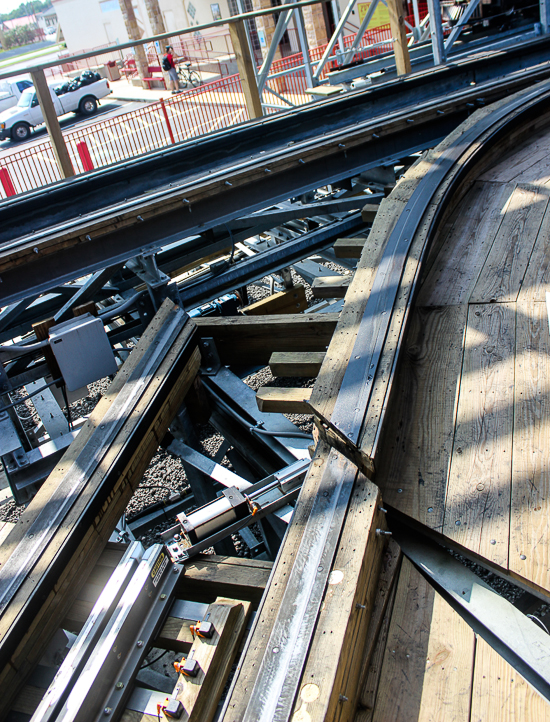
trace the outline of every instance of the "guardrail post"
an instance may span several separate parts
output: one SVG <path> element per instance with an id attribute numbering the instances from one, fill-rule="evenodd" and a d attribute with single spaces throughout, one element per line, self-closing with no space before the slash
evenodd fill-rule
<path id="1" fill-rule="evenodd" d="M 86 141 L 82 141 L 77 143 L 76 147 L 82 163 L 85 172 L 89 171 L 94 170 L 94 166 L 91 157 Z"/>
<path id="2" fill-rule="evenodd" d="M 245 98 L 246 105 L 251 119 L 262 117 L 263 113 L 262 106 L 255 75 L 253 61 L 251 57 L 246 35 L 246 31 L 243 20 L 238 20 L 234 22 L 229 22 L 229 27 L 231 39 L 237 62 L 241 83 Z"/>
<path id="3" fill-rule="evenodd" d="M 406 74 L 411 72 L 411 66 L 406 35 L 405 20 L 403 10 L 403 3 L 399 0 L 387 0 L 387 6 L 389 13 L 390 25 L 393 41 L 393 45 L 397 74 L 400 75 Z"/>
<path id="4" fill-rule="evenodd" d="M 0 182 L 1 182 L 7 197 L 11 197 L 16 195 L 16 191 L 11 179 L 11 177 L 7 168 L 3 167 L 4 168 L 0 168 Z"/>
<path id="5" fill-rule="evenodd" d="M 165 105 L 164 100 L 160 98 L 160 103 L 167 127 L 169 134 L 172 145 L 173 143 L 174 145 L 175 141 L 171 126 Z"/>
<path id="6" fill-rule="evenodd" d="M 66 147 L 44 72 L 42 69 L 35 69 L 30 72 L 35 88 L 37 96 L 42 112 L 60 172 L 63 178 L 73 177 L 75 174 L 68 151 Z"/>

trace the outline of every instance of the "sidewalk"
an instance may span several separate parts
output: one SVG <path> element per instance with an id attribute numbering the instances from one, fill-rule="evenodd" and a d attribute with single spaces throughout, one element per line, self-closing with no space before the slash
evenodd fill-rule
<path id="1" fill-rule="evenodd" d="M 135 102 L 152 103 L 157 102 L 162 99 L 166 100 L 172 97 L 171 91 L 159 88 L 150 89 L 132 85 L 127 79 L 121 78 L 120 80 L 112 81 L 108 81 L 113 93 L 108 97 L 113 99 L 128 102 Z M 216 80 L 219 76 L 213 73 L 201 72 L 201 77 L 204 84 Z M 191 90 L 191 85 L 182 91 Z"/>

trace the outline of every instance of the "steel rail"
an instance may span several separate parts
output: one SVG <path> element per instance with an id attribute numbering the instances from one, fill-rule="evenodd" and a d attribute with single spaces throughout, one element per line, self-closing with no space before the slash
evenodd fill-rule
<path id="1" fill-rule="evenodd" d="M 519 44 L 505 51 L 483 53 L 473 59 L 465 59 L 447 66 L 393 80 L 366 91 L 351 93 L 261 119 L 193 141 L 188 141 L 141 157 L 21 195 L 0 203 L 0 243 L 8 243 L 25 234 L 33 234 L 57 224 L 60 232 L 69 220 L 79 224 L 85 215 L 104 211 L 119 212 L 127 207 L 128 202 L 144 194 L 156 194 L 161 187 L 164 194 L 172 193 L 176 185 L 195 182 L 223 169 L 227 171 L 254 155 L 268 161 L 273 152 L 288 147 L 289 140 L 297 144 L 312 140 L 317 141 L 328 133 L 350 129 L 375 117 L 382 117 L 399 109 L 415 107 L 421 101 L 442 99 L 446 94 L 497 78 L 547 62 L 550 38 L 542 38 L 535 42 Z M 533 79 L 523 73 L 523 83 L 536 82 L 541 70 Z M 510 92 L 501 79 L 501 95 Z M 200 173 L 196 169 L 200 159 Z"/>
<path id="2" fill-rule="evenodd" d="M 338 542 L 340 531 L 353 486 L 354 473 L 341 468 L 336 472 L 331 467 L 337 460 L 332 450 L 320 487 L 327 500 L 324 505 L 318 494 L 294 560 L 287 585 L 255 680 L 249 682 L 251 692 L 242 722 L 274 721 L 284 722 L 290 719 Z M 438 187 L 458 160 L 468 154 L 461 170 L 453 179 L 441 204 L 445 206 L 451 194 L 466 173 L 478 163 L 480 158 L 501 136 L 536 113 L 546 111 L 550 104 L 550 81 L 543 86 L 529 92 L 483 118 L 446 148 L 435 162 L 435 167 L 420 183 L 400 217 L 387 245 L 387 266 L 400 261 L 404 265 L 407 252 L 402 252 L 399 243 L 410 245 L 423 214 Z M 368 377 L 377 371 L 370 365 L 378 348 L 384 323 L 378 320 L 373 328 L 371 307 L 361 321 L 356 347 L 350 356 L 357 364 L 351 364 L 351 376 L 347 375 L 344 395 L 338 397 L 335 412 L 339 424 L 338 433 L 345 427 L 344 400 L 352 420 L 350 427 L 355 438 L 358 416 L 353 414 L 353 408 L 358 407 L 357 396 L 361 394 L 363 403 L 368 403 L 372 384 Z M 387 280 L 387 292 L 371 293 L 379 316 L 385 308 L 388 323 L 391 315 L 390 300 L 395 297 L 401 280 L 401 272 L 388 276 L 382 263 L 379 272 Z M 431 238 L 441 215 L 429 226 Z M 365 384 L 368 392 L 362 393 L 361 384 Z M 380 305 L 379 298 L 384 298 L 384 305 Z"/>
<path id="3" fill-rule="evenodd" d="M 15 240 L 6 240 L 9 233 L 14 231 L 13 218 L 2 219 L 12 206 L 0 204 L 0 236 L 5 239 L 0 248 L 0 303 L 8 304 L 36 292 L 45 292 L 55 285 L 180 240 L 186 236 L 201 233 L 207 228 L 226 222 L 323 185 L 356 175 L 369 168 L 397 162 L 401 157 L 437 144 L 476 106 L 476 100 L 482 95 L 488 101 L 524 87 L 536 77 L 549 77 L 550 64 L 546 63 L 535 74 L 519 72 L 505 82 L 495 81 L 482 87 L 470 87 L 457 93 L 430 100 L 422 105 L 415 101 L 409 109 L 389 113 L 374 120 L 351 122 L 348 116 L 346 129 L 334 129 L 322 123 L 315 138 L 300 142 L 288 141 L 289 136 L 266 151 L 225 168 L 215 167 L 210 171 L 205 157 L 205 172 L 187 184 L 166 188 L 166 176 L 163 172 L 164 186 L 161 190 L 88 215 L 85 220 L 78 218 Z M 71 181 L 62 186 L 69 196 L 76 186 L 83 194 L 83 205 L 89 197 L 78 179 L 74 187 Z M 16 211 L 34 215 L 26 200 L 13 204 Z M 58 211 L 54 201 L 49 215 Z M 25 220 L 18 220 L 17 227 L 25 226 Z M 100 197 L 109 197 L 105 188 Z M 440 91 L 447 91 L 447 85 L 443 83 Z M 123 189 L 129 195 L 126 182 Z"/>

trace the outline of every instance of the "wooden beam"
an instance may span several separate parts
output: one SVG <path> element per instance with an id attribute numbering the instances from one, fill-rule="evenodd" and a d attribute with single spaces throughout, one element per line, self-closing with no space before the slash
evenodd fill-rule
<path id="1" fill-rule="evenodd" d="M 261 100 L 258 89 L 253 61 L 251 57 L 247 39 L 245 26 L 243 20 L 239 20 L 228 24 L 232 43 L 235 54 L 242 87 L 248 112 L 251 119 L 259 118 L 263 116 L 263 112 Z"/>
<path id="2" fill-rule="evenodd" d="M 367 239 L 366 237 L 352 237 L 348 238 L 338 238 L 333 247 L 336 258 L 346 258 L 359 259 L 363 248 Z"/>
<path id="3" fill-rule="evenodd" d="M 256 392 L 256 398 L 259 410 L 263 412 L 308 414 L 312 413 L 308 403 L 312 390 L 309 388 L 287 388 L 263 387 Z"/>
<path id="4" fill-rule="evenodd" d="M 242 310 L 243 314 L 248 315 L 280 314 L 285 313 L 297 313 L 308 308 L 306 296 L 305 288 L 301 283 L 292 288 L 276 293 L 249 305 Z"/>
<path id="5" fill-rule="evenodd" d="M 397 74 L 400 75 L 406 74 L 411 72 L 411 66 L 407 42 L 404 12 L 402 0 L 388 0 L 387 5 L 390 21 L 390 25 L 393 41 L 393 45 Z"/>
<path id="6" fill-rule="evenodd" d="M 313 378 L 317 376 L 325 356 L 324 352 L 275 352 L 270 357 L 269 364 L 272 375 L 276 377 L 298 377 Z"/>
<path id="7" fill-rule="evenodd" d="M 350 275 L 343 275 L 341 276 L 320 276 L 314 279 L 311 289 L 315 298 L 344 298 L 348 289 L 352 276 Z"/>
<path id="8" fill-rule="evenodd" d="M 248 365 L 261 363 L 267 365 L 272 353 L 276 351 L 325 351 L 331 339 L 339 317 L 339 313 L 321 313 L 317 314 L 288 314 L 263 316 L 207 317 L 195 319 L 200 337 L 213 337 L 222 363 Z"/>
<path id="9" fill-rule="evenodd" d="M 175 589 L 175 594 L 190 601 L 196 601 L 212 603 L 218 595 L 247 600 L 256 605 L 260 600 L 270 575 L 274 562 L 252 559 L 214 555 L 200 554 L 185 564 L 185 573 L 181 577 Z"/>
<path id="10" fill-rule="evenodd" d="M 65 144 L 64 140 L 44 72 L 42 69 L 36 69 L 30 72 L 32 78 L 40 106 L 48 132 L 54 153 L 62 178 L 68 178 L 74 176 L 75 174 L 70 158 L 68 150 Z"/>
<path id="11" fill-rule="evenodd" d="M 373 204 L 369 203 L 362 207 L 361 213 L 362 219 L 365 223 L 371 223 L 374 221 L 380 207 L 380 204 Z"/>

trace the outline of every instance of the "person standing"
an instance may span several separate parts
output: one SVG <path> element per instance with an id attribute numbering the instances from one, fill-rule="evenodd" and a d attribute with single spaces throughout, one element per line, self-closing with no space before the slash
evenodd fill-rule
<path id="1" fill-rule="evenodd" d="M 173 53 L 173 48 L 170 46 L 166 46 L 166 53 L 162 61 L 163 70 L 167 72 L 169 81 L 172 87 L 171 93 L 173 94 L 180 92 L 179 80 L 175 63 L 175 59 Z"/>

